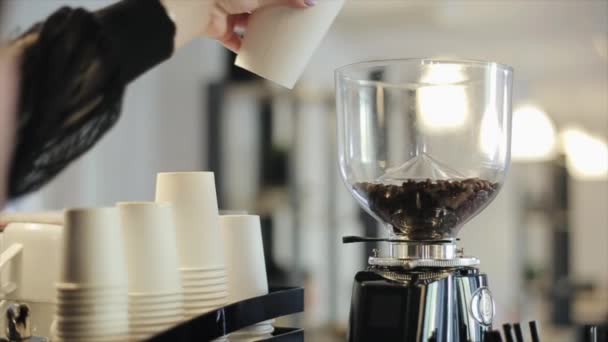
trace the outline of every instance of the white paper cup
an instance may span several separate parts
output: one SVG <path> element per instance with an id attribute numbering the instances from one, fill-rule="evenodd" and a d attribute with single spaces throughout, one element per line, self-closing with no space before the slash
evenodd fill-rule
<path id="1" fill-rule="evenodd" d="M 55 334 L 57 336 L 63 339 L 80 341 L 85 339 L 94 338 L 99 338 L 113 336 L 122 336 L 127 335 L 129 330 L 128 325 L 126 328 L 121 326 L 122 327 L 110 328 L 102 328 L 74 330 L 61 330 L 65 328 L 57 328 Z"/>
<path id="2" fill-rule="evenodd" d="M 182 288 L 197 287 L 205 287 L 223 285 L 227 285 L 229 279 L 225 276 L 221 277 L 209 278 L 181 278 Z"/>
<path id="3" fill-rule="evenodd" d="M 199 308 L 206 308 L 221 307 L 227 304 L 227 303 L 226 299 L 222 298 L 220 299 L 198 300 L 186 300 L 184 303 L 184 307 L 187 311 L 188 310 Z"/>
<path id="4" fill-rule="evenodd" d="M 162 302 L 156 303 L 152 302 L 146 303 L 137 303 L 129 302 L 129 310 L 134 312 L 139 311 L 155 311 L 170 310 L 174 310 L 179 309 L 183 307 L 183 300 L 181 297 L 179 300 L 171 302 Z"/>
<path id="5" fill-rule="evenodd" d="M 179 275 L 175 226 L 172 207 L 167 203 L 141 202 L 117 203 L 119 210 L 126 252 L 129 293 L 137 292 L 144 293 L 156 293 L 179 292 L 181 288 Z"/>
<path id="6" fill-rule="evenodd" d="M 169 317 L 182 315 L 183 311 L 182 307 L 172 308 L 157 309 L 153 310 L 149 309 L 138 309 L 131 307 L 129 309 L 129 314 L 130 318 L 133 317 L 141 318 L 160 317 Z"/>
<path id="7" fill-rule="evenodd" d="M 63 338 L 55 335 L 50 339 L 54 342 L 56 341 L 59 342 L 69 342 L 73 341 L 86 342 L 123 342 L 128 341 L 129 337 L 125 336 L 111 337 L 92 337 L 80 338 L 82 337 L 74 338 Z"/>
<path id="8" fill-rule="evenodd" d="M 176 298 L 179 297 L 182 293 L 181 289 L 180 287 L 180 291 L 176 292 L 173 291 L 164 293 L 153 293 L 133 292 L 129 292 L 129 298 L 135 300 L 144 299 L 151 298 L 149 299 L 162 298 L 168 297 L 172 298 Z"/>
<path id="9" fill-rule="evenodd" d="M 149 298 L 129 297 L 129 305 L 132 306 L 160 305 L 167 304 L 173 304 L 178 303 L 183 301 L 183 294 L 176 296 L 166 296 L 155 298 Z"/>
<path id="10" fill-rule="evenodd" d="M 182 288 L 192 287 L 207 287 L 210 285 L 218 285 L 227 284 L 228 280 L 227 276 L 221 276 L 223 277 L 207 278 L 181 278 Z"/>
<path id="11" fill-rule="evenodd" d="M 181 267 L 179 268 L 180 272 L 184 273 L 195 272 L 208 272 L 219 271 L 223 271 L 225 270 L 225 266 L 226 265 L 222 264 L 220 265 L 216 265 L 205 267 Z"/>
<path id="12" fill-rule="evenodd" d="M 268 294 L 268 287 L 261 231 L 260 220 L 258 216 L 250 215 L 228 215 L 226 216 L 221 216 L 220 221 L 225 240 L 228 277 L 229 297 L 229 302 L 232 303 L 263 295 Z"/>
<path id="13" fill-rule="evenodd" d="M 80 333 L 76 334 L 66 333 L 62 333 L 58 332 L 52 340 L 53 341 L 62 341 L 97 342 L 114 342 L 112 341 L 122 342 L 127 341 L 126 337 L 126 333 L 122 332 L 109 334 L 110 333 L 98 334 L 94 334 Z"/>
<path id="14" fill-rule="evenodd" d="M 227 292 L 228 290 L 228 285 L 226 284 L 219 284 L 221 285 L 200 286 L 195 286 L 184 288 L 187 290 L 191 293 L 199 293 L 203 294 L 206 293 L 210 293 Z"/>
<path id="15" fill-rule="evenodd" d="M 75 334 L 77 335 L 69 334 L 56 334 L 51 337 L 51 341 L 64 341 L 93 342 L 123 342 L 128 341 L 128 337 L 123 333 L 119 334 L 115 334 L 93 335 L 89 335 Z"/>
<path id="16" fill-rule="evenodd" d="M 21 301 L 44 302 L 50 303 L 54 301 L 55 293 L 54 284 L 58 281 L 60 270 L 60 255 L 63 230 L 61 226 L 44 224 L 22 223 L 12 223 L 7 226 L 2 234 L 4 241 L 4 246 L 2 247 L 3 259 L 7 254 L 3 253 L 12 246 L 19 244 L 23 247 L 21 252 L 11 259 L 12 264 L 7 278 L 2 279 L 2 288 L 14 287 L 14 291 L 6 294 L 6 299 L 15 299 Z"/>
<path id="17" fill-rule="evenodd" d="M 128 303 L 128 299 L 125 295 L 118 295 L 91 297 L 70 297 L 62 296 L 58 295 L 55 303 L 59 304 L 68 305 L 94 305 L 100 303 L 108 304 L 106 305 L 115 304 Z"/>
<path id="18" fill-rule="evenodd" d="M 129 327 L 128 326 L 128 322 L 120 322 L 112 325 L 108 324 L 102 325 L 98 323 L 93 323 L 78 325 L 66 325 L 57 321 L 55 324 L 55 334 L 64 339 L 76 340 L 80 341 L 79 337 L 84 338 L 114 336 L 123 336 L 128 334 Z"/>
<path id="19" fill-rule="evenodd" d="M 316 6 L 304 10 L 278 6 L 267 7 L 256 11 L 250 17 L 246 34 L 235 63 L 236 65 L 290 89 L 292 88 L 306 67 L 311 57 L 321 42 L 335 18 L 344 4 L 345 0 L 320 0 Z"/>
<path id="20" fill-rule="evenodd" d="M 123 303 L 126 304 L 128 300 L 126 288 L 120 289 L 109 289 L 103 290 L 97 289 L 93 291 L 65 291 L 58 288 L 56 295 L 56 303 L 63 305 L 87 305 L 110 304 L 114 305 Z"/>
<path id="21" fill-rule="evenodd" d="M 99 303 L 83 305 L 81 304 L 77 305 L 61 303 L 56 304 L 56 308 L 55 311 L 57 315 L 66 316 L 64 317 L 89 315 L 106 314 L 104 313 L 113 314 L 119 311 L 123 311 L 127 310 L 127 303 L 116 304 L 104 302 L 97 302 Z"/>
<path id="22" fill-rule="evenodd" d="M 70 311 L 77 310 L 76 308 L 83 308 L 79 310 L 98 310 L 96 308 L 105 306 L 108 307 L 123 307 L 127 304 L 126 301 L 110 300 L 102 300 L 104 301 L 96 300 L 89 301 L 60 301 L 55 304 L 55 311 L 59 312 L 60 309 L 62 312 L 66 312 Z M 76 309 L 70 309 L 74 308 Z"/>
<path id="23" fill-rule="evenodd" d="M 191 308 L 196 305 L 201 305 L 205 307 L 212 306 L 224 306 L 228 304 L 227 300 L 227 296 L 213 298 L 201 297 L 195 295 L 190 297 L 189 297 L 187 301 L 184 303 L 189 303 L 191 304 L 190 308 Z"/>
<path id="24" fill-rule="evenodd" d="M 63 315 L 56 315 L 56 321 L 59 327 L 63 325 L 67 325 L 80 326 L 90 324 L 97 324 L 101 326 L 105 324 L 113 325 L 118 324 L 124 320 L 124 321 L 128 322 L 128 318 L 127 307 L 119 311 L 115 311 L 94 313 L 77 315 L 71 315 L 67 316 Z"/>
<path id="25" fill-rule="evenodd" d="M 199 279 L 212 278 L 225 277 L 227 276 L 227 272 L 224 268 L 224 270 L 206 271 L 180 271 L 181 278 L 184 279 Z"/>
<path id="26" fill-rule="evenodd" d="M 62 326 L 58 322 L 56 332 L 57 335 L 63 338 L 70 336 L 76 339 L 78 336 L 83 337 L 90 337 L 97 336 L 102 337 L 104 336 L 115 335 L 119 336 L 127 334 L 129 329 L 128 325 L 103 326 L 95 325 L 91 325 L 80 327 L 70 328 Z"/>
<path id="27" fill-rule="evenodd" d="M 182 280 L 182 287 L 185 289 L 194 288 L 192 287 L 199 288 L 210 286 L 215 286 L 219 285 L 228 284 L 228 280 L 225 276 L 220 278 L 211 279 L 195 280 Z"/>
<path id="28" fill-rule="evenodd" d="M 69 283 L 96 286 L 118 286 L 127 284 L 127 274 L 125 264 L 124 248 L 118 213 L 115 208 L 100 208 L 96 209 L 70 209 L 65 212 L 65 223 L 63 239 L 63 249 L 60 282 Z"/>
<path id="29" fill-rule="evenodd" d="M 126 284 L 114 285 L 85 284 L 73 283 L 57 282 L 54 287 L 59 291 L 63 293 L 87 294 L 102 294 L 110 292 L 124 292 L 128 290 Z"/>
<path id="30" fill-rule="evenodd" d="M 52 337 L 51 341 L 68 341 L 91 342 L 123 342 L 128 340 L 125 333 L 119 334 L 112 334 L 110 335 L 106 334 L 102 335 L 98 335 L 76 334 L 77 335 L 69 334 L 58 334 Z"/>
<path id="31" fill-rule="evenodd" d="M 119 295 L 126 295 L 127 291 L 127 286 L 88 287 L 82 287 L 74 286 L 73 284 L 57 283 L 56 286 L 56 295 L 66 297 L 83 297 L 87 298 L 96 297 L 101 297 Z"/>
<path id="32" fill-rule="evenodd" d="M 51 339 L 54 342 L 66 342 L 70 341 L 91 342 L 121 342 L 128 341 L 128 337 L 126 336 L 114 337 L 108 337 L 82 338 L 76 338 L 72 339 L 68 338 L 62 338 L 58 336 L 54 335 L 53 335 Z"/>
<path id="33" fill-rule="evenodd" d="M 222 293 L 213 294 L 205 293 L 202 294 L 196 293 L 187 294 L 187 296 L 188 302 L 197 301 L 209 301 L 222 300 L 227 303 L 228 292 L 224 292 Z"/>
<path id="34" fill-rule="evenodd" d="M 98 340 L 102 341 L 105 339 L 108 341 L 124 341 L 127 334 L 128 326 L 125 321 L 118 324 L 110 325 L 96 325 L 84 330 L 79 328 L 77 329 L 71 329 L 71 327 L 58 327 L 57 321 L 55 319 L 51 325 L 50 329 L 52 337 L 51 341 L 94 341 Z"/>
<path id="35" fill-rule="evenodd" d="M 219 218 L 214 176 L 212 172 L 184 172 L 182 173 L 161 173 L 157 174 L 156 197 L 156 202 L 168 202 L 173 205 L 175 216 L 177 244 L 178 248 L 179 267 L 192 268 L 206 268 L 224 264 L 224 249 L 218 222 Z"/>
<path id="36" fill-rule="evenodd" d="M 227 296 L 228 296 L 228 291 L 218 291 L 212 292 L 194 288 L 192 289 L 185 289 L 184 292 L 184 296 L 191 298 L 195 296 L 204 299 L 206 299 L 223 298 Z"/>

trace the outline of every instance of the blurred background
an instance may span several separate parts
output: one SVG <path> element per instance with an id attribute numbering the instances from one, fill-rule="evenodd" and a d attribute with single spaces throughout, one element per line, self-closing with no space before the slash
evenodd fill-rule
<path id="1" fill-rule="evenodd" d="M 497 306 L 497 323 L 539 320 L 546 341 L 575 341 L 580 325 L 608 322 L 608 0 L 493 1 L 350 0 L 313 58 L 297 88 L 289 92 L 231 66 L 235 57 L 213 41 L 201 39 L 177 52 L 173 58 L 137 80 L 129 87 L 119 123 L 95 148 L 40 191 L 10 204 L 9 210 L 35 211 L 72 207 L 113 205 L 116 201 L 153 199 L 156 172 L 203 170 L 215 171 L 221 210 L 244 210 L 262 216 L 270 284 L 306 286 L 306 314 L 294 319 L 307 328 L 307 339 L 314 341 L 344 340 L 354 274 L 365 267 L 372 245 L 341 245 L 342 235 L 381 235 L 385 232 L 358 208 L 338 177 L 335 142 L 333 69 L 361 60 L 415 57 L 461 58 L 497 61 L 514 67 L 513 163 L 507 183 L 495 201 L 462 230 L 460 243 L 466 253 L 481 258 L 481 270 L 488 273 Z M 113 1 L 1 0 L 5 3 L 1 32 L 3 39 L 14 36 L 62 5 L 99 8 Z"/>

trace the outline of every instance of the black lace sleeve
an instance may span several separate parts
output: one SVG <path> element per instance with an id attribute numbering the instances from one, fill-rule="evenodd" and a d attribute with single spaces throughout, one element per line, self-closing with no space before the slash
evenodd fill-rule
<path id="1" fill-rule="evenodd" d="M 34 40 L 24 48 L 21 59 L 21 89 L 18 114 L 17 142 L 11 169 L 9 184 L 9 196 L 13 198 L 39 188 L 55 176 L 71 162 L 91 148 L 115 123 L 119 118 L 123 93 L 128 83 L 155 65 L 170 57 L 173 50 L 174 26 L 158 0 L 126 0 L 94 13 L 81 9 L 62 8 L 21 37 Z"/>

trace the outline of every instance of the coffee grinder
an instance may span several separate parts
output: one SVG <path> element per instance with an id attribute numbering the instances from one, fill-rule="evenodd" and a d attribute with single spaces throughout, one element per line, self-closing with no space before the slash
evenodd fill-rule
<path id="1" fill-rule="evenodd" d="M 400 342 L 461 341 L 485 341 L 490 332 L 496 310 L 486 275 L 478 270 L 479 259 L 465 254 L 457 246 L 459 230 L 494 199 L 503 184 L 510 162 L 512 69 L 507 66 L 489 62 L 422 59 L 365 62 L 346 66 L 336 70 L 336 84 L 340 173 L 346 185 L 359 204 L 389 231 L 386 238 L 346 237 L 344 242 L 384 241 L 387 247 L 369 257 L 367 269 L 356 274 L 353 288 L 348 337 L 349 342 L 378 341 Z"/>

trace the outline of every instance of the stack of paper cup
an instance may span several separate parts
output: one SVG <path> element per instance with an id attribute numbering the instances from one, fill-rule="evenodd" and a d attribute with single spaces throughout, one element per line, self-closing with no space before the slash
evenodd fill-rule
<path id="1" fill-rule="evenodd" d="M 219 217 L 226 248 L 226 268 L 228 272 L 228 281 L 229 302 L 232 303 L 268 294 L 268 286 L 260 222 L 259 217 L 254 215 L 224 215 Z M 230 341 L 254 341 L 270 337 L 274 329 L 271 321 L 266 321 L 244 329 L 229 335 Z"/>
<path id="2" fill-rule="evenodd" d="M 219 218 L 214 176 L 212 172 L 186 172 L 182 173 L 162 173 L 157 176 L 156 202 L 170 202 L 174 207 L 178 251 L 179 269 L 183 288 L 185 316 L 189 318 L 211 311 L 226 304 L 228 299 L 227 276 L 225 268 L 224 245 L 219 225 Z"/>
<path id="3" fill-rule="evenodd" d="M 131 340 L 144 340 L 182 321 L 184 317 L 182 288 L 178 268 L 178 262 L 174 219 L 171 205 L 167 203 L 137 202 L 130 203 L 118 203 L 125 244 L 128 276 L 129 314 L 129 332 Z"/>
<path id="4" fill-rule="evenodd" d="M 74 209 L 66 211 L 61 262 L 60 282 L 56 283 L 57 297 L 57 305 L 52 333 L 54 341 L 124 341 L 128 339 L 127 278 L 119 217 L 116 208 L 104 208 L 102 209 Z"/>

